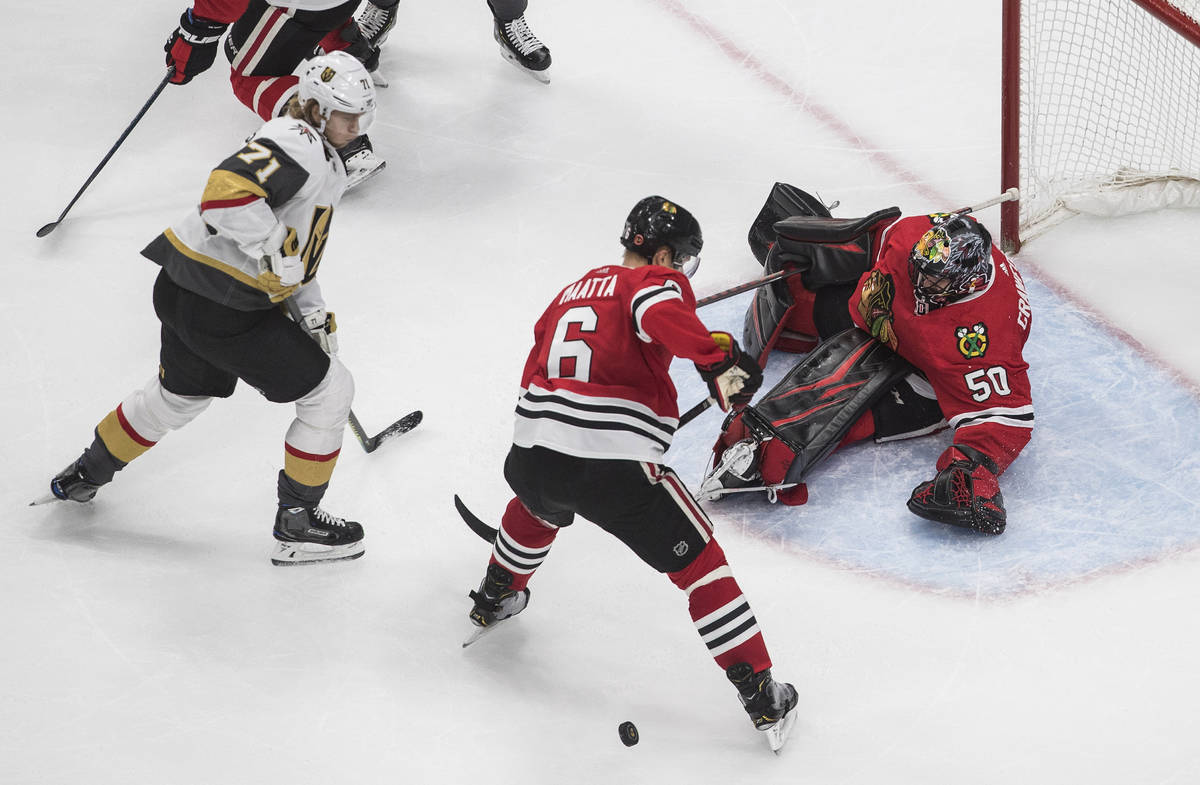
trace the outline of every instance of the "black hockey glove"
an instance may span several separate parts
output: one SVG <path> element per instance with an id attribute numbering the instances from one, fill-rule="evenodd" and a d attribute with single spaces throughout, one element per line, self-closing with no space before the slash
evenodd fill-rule
<path id="1" fill-rule="evenodd" d="M 952 459 L 948 465 L 941 469 L 933 480 L 922 483 L 915 488 L 906 506 L 915 514 L 932 521 L 973 529 L 984 534 L 997 535 L 1003 533 L 1006 525 L 1006 513 L 996 475 L 997 465 L 988 456 L 969 446 L 955 444 L 947 451 Z"/>
<path id="2" fill-rule="evenodd" d="M 360 61 L 369 73 L 377 70 L 379 66 L 380 52 L 379 48 L 370 44 L 354 18 L 346 22 L 338 36 L 348 44 L 345 51 Z"/>
<path id="3" fill-rule="evenodd" d="M 214 61 L 220 39 L 229 25 L 194 16 L 190 8 L 181 15 L 179 26 L 171 35 L 164 46 L 166 54 L 166 64 L 176 69 L 170 81 L 176 84 L 186 84 L 194 77 L 211 67 Z"/>
<path id="4" fill-rule="evenodd" d="M 725 358 L 708 366 L 695 365 L 697 370 L 708 386 L 710 395 L 723 412 L 735 406 L 742 407 L 749 404 L 754 394 L 761 386 L 763 379 L 762 372 L 755 359 L 743 353 L 735 340 L 729 333 L 715 331 L 712 335 L 714 341 L 725 353 Z"/>

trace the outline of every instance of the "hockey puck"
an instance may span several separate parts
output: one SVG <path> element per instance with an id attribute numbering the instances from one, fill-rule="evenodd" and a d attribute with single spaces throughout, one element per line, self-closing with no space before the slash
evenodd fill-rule
<path id="1" fill-rule="evenodd" d="M 636 745 L 639 740 L 639 734 L 635 724 L 629 721 L 624 721 L 618 727 L 618 731 L 621 741 L 625 746 L 630 747 Z"/>

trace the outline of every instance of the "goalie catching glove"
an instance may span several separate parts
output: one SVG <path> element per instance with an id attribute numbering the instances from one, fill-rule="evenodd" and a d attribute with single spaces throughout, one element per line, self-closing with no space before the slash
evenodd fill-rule
<path id="1" fill-rule="evenodd" d="M 742 407 L 750 403 L 754 394 L 761 386 L 763 379 L 762 371 L 755 359 L 743 353 L 734 338 L 727 332 L 711 332 L 714 341 L 725 354 L 723 359 L 707 366 L 696 364 L 697 370 L 708 386 L 710 396 L 723 412 L 735 406 Z"/>
<path id="2" fill-rule="evenodd" d="M 996 475 L 998 467 L 994 461 L 978 450 L 968 446 L 955 444 L 939 460 L 939 464 L 946 463 L 933 480 L 922 483 L 915 488 L 907 505 L 914 514 L 932 521 L 973 529 L 984 534 L 997 535 L 1003 533 L 1006 523 L 1006 513 Z"/>

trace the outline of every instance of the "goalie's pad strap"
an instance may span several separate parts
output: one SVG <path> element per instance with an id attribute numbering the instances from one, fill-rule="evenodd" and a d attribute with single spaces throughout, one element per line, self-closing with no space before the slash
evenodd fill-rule
<path id="1" fill-rule="evenodd" d="M 760 366 L 764 366 L 768 355 L 782 331 L 789 316 L 796 306 L 785 279 L 759 288 L 745 315 L 742 345 L 744 352 L 756 359 Z"/>
<path id="2" fill-rule="evenodd" d="M 795 455 L 784 477 L 784 482 L 801 482 L 809 471 L 835 449 L 855 421 L 902 378 L 915 370 L 908 362 L 861 330 L 851 329 L 838 334 L 823 342 L 798 364 L 756 404 L 746 409 L 743 417 L 746 428 L 760 440 L 771 435 Z"/>
<path id="3" fill-rule="evenodd" d="M 764 265 L 769 250 L 776 240 L 775 223 L 790 216 L 809 216 L 830 217 L 830 212 L 819 199 L 796 187 L 782 182 L 776 182 L 762 208 L 752 224 L 748 233 L 748 242 L 753 253 L 760 263 Z"/>

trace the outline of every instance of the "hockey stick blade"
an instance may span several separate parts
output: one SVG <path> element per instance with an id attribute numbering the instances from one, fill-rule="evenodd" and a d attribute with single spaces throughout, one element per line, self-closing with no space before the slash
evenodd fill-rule
<path id="1" fill-rule="evenodd" d="M 692 407 L 680 417 L 676 430 L 681 429 L 713 405 L 714 399 L 710 397 L 703 400 Z"/>
<path id="2" fill-rule="evenodd" d="M 471 512 L 465 505 L 457 494 L 454 497 L 454 504 L 459 514 L 470 529 L 478 536 L 490 544 L 494 543 L 498 535 L 498 530 L 489 526 Z"/>
<path id="3" fill-rule="evenodd" d="M 375 451 L 385 441 L 412 430 L 423 421 L 423 411 L 416 410 L 406 415 L 375 436 L 368 436 L 352 409 L 348 418 L 348 425 L 358 440 L 365 452 L 370 453 Z"/>

